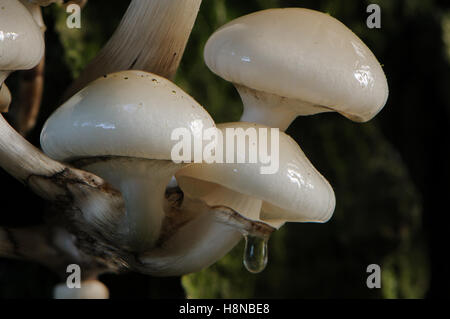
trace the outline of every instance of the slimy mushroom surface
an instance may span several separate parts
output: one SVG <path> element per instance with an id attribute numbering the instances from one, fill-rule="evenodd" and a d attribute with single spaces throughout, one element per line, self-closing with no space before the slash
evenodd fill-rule
<path id="1" fill-rule="evenodd" d="M 220 124 L 216 127 L 222 131 L 223 143 L 217 143 L 223 146 L 223 152 L 224 158 L 222 163 L 210 163 L 194 164 L 178 171 L 176 175 L 177 180 L 186 197 L 203 202 L 210 207 L 228 207 L 247 220 L 277 229 L 287 222 L 327 222 L 331 217 L 335 207 L 335 198 L 333 190 L 329 183 L 314 167 L 306 157 L 296 142 L 284 133 L 279 132 L 278 140 L 267 133 L 271 137 L 265 140 L 261 137 L 264 133 L 258 129 L 271 130 L 263 125 L 251 123 L 240 122 Z M 267 243 L 270 233 L 257 231 L 253 232 L 243 229 L 237 223 L 236 228 L 241 231 L 247 241 L 244 256 L 244 264 L 251 273 L 258 273 L 264 269 L 268 260 Z M 230 164 L 225 157 L 228 150 L 227 144 L 230 140 L 227 131 L 229 129 L 241 129 L 245 132 L 254 129 L 258 138 L 252 140 L 250 132 L 245 139 L 245 149 L 239 149 L 234 161 Z M 266 164 L 260 159 L 253 163 L 249 161 L 251 144 L 259 145 L 258 152 L 260 156 L 262 144 L 268 151 L 272 161 L 277 161 L 277 169 L 269 174 L 262 174 L 261 168 Z M 248 161 L 238 160 L 243 151 Z"/>
<path id="2" fill-rule="evenodd" d="M 10 73 L 16 70 L 26 70 L 35 67 L 41 60 L 44 54 L 45 46 L 43 35 L 40 28 L 36 23 L 33 17 L 24 5 L 19 0 L 0 0 L 0 95 L 0 112 L 7 112 L 11 101 L 11 95 L 6 85 L 3 85 Z"/>
<path id="3" fill-rule="evenodd" d="M 271 9 L 253 13 L 236 19 L 223 26 L 212 35 L 205 46 L 204 56 L 207 66 L 215 73 L 235 85 L 241 96 L 244 103 L 244 110 L 242 121 L 256 122 L 285 130 L 298 115 L 309 115 L 318 113 L 336 111 L 354 121 L 365 122 L 374 117 L 385 105 L 388 95 L 388 86 L 382 67 L 368 47 L 349 29 L 339 21 L 329 15 L 313 10 L 297 8 Z"/>
<path id="4" fill-rule="evenodd" d="M 189 164 L 175 163 L 171 160 L 171 152 L 175 142 L 170 138 L 174 129 L 185 128 L 194 138 L 201 135 L 204 129 L 215 128 L 215 124 L 207 112 L 191 97 L 170 81 L 150 73 L 138 71 L 123 71 L 101 77 L 76 94 L 58 109 L 54 113 L 47 121 L 41 133 L 41 144 L 45 153 L 54 159 L 67 162 L 77 160 L 77 166 L 100 176 L 122 192 L 126 205 L 126 221 L 124 230 L 131 246 L 136 250 L 141 251 L 152 248 L 159 238 L 165 215 L 164 208 L 164 195 L 166 187 L 177 170 Z M 99 215 L 99 219 L 108 217 Z"/>
<path id="5" fill-rule="evenodd" d="M 259 163 L 227 163 L 224 158 L 224 163 L 200 164 L 193 164 L 177 172 L 176 177 L 181 188 L 187 196 L 203 200 L 210 206 L 216 206 L 220 205 L 230 207 L 247 219 L 265 223 L 273 227 L 277 228 L 286 222 L 326 222 L 331 218 L 335 205 L 335 199 L 333 190 L 329 183 L 314 167 L 294 140 L 280 131 L 279 138 L 279 168 L 274 174 L 261 174 L 261 169 L 265 164 Z M 242 122 L 218 124 L 217 126 L 225 137 L 227 128 L 241 128 L 245 130 L 252 128 L 269 128 L 258 124 Z M 246 143 L 246 151 L 249 152 L 249 143 Z M 258 133 L 258 145 L 262 142 Z M 273 146 L 269 143 L 268 149 Z M 226 149 L 226 141 L 223 148 Z"/>
<path id="6" fill-rule="evenodd" d="M 27 9 L 17 0 L 0 0 L 0 83 L 3 81 L 1 73 L 8 71 L 31 69 L 39 63 L 44 53 L 44 41 L 42 33 L 40 29 Z"/>

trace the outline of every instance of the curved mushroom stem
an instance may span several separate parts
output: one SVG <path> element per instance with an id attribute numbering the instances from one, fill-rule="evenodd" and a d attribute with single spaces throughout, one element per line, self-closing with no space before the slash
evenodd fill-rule
<path id="1" fill-rule="evenodd" d="M 10 73 L 10 71 L 1 71 L 0 69 L 0 84 L 1 86 L 9 75 Z"/>
<path id="2" fill-rule="evenodd" d="M 30 70 L 21 71 L 21 76 L 19 88 L 20 92 L 16 103 L 12 109 L 11 113 L 13 124 L 17 131 L 24 136 L 34 128 L 40 109 L 44 87 L 44 78 L 45 58 L 44 56 L 40 63 L 34 68 Z"/>
<path id="3" fill-rule="evenodd" d="M 11 94 L 8 88 L 5 83 L 4 83 L 7 78 L 11 72 L 9 71 L 0 71 L 0 113 L 4 113 L 8 112 L 11 101 Z"/>
<path id="4" fill-rule="evenodd" d="M 150 160 L 134 158 L 120 157 L 104 157 L 77 161 L 75 165 L 102 177 L 112 185 L 121 191 L 125 201 L 126 213 L 126 223 L 124 227 L 128 235 L 129 246 L 135 251 L 144 251 L 152 248 L 160 236 L 163 223 L 166 214 L 164 210 L 164 203 L 166 187 L 176 172 L 185 165 L 176 164 L 171 161 L 159 160 Z"/>
<path id="5" fill-rule="evenodd" d="M 209 266 L 217 261 L 233 248 L 242 238 L 242 234 L 236 229 L 217 220 L 217 216 L 211 212 L 205 212 L 187 224 L 180 228 L 178 232 L 160 247 L 156 248 L 140 257 L 142 263 L 144 272 L 154 276 L 177 276 L 198 271 Z"/>
<path id="6" fill-rule="evenodd" d="M 0 166 L 21 182 L 26 183 L 30 176 L 51 176 L 64 170 L 65 166 L 53 160 L 46 156 L 22 137 L 8 124 L 4 118 L 0 114 Z"/>
<path id="7" fill-rule="evenodd" d="M 290 99 L 276 95 L 254 90 L 244 86 L 235 84 L 235 86 L 240 95 L 244 105 L 244 111 L 240 121 L 245 122 L 259 123 L 274 128 L 278 128 L 282 131 L 286 131 L 290 124 L 300 115 L 311 115 L 324 112 L 330 112 L 331 110 L 294 99 Z"/>
<path id="8" fill-rule="evenodd" d="M 105 74 L 131 69 L 149 71 L 169 79 L 175 75 L 201 4 L 201 0 L 132 0 L 130 5 L 116 31 L 94 60 L 90 63 L 64 96 L 68 98 L 92 81 Z"/>
<path id="9" fill-rule="evenodd" d="M 11 102 L 11 94 L 6 84 L 2 84 L 1 86 L 0 84 L 0 113 L 4 112 L 8 112 L 9 107 Z"/>
<path id="10" fill-rule="evenodd" d="M 91 280 L 86 280 L 81 282 L 79 288 L 69 288 L 67 283 L 62 283 L 58 285 L 54 288 L 53 294 L 55 299 L 109 299 L 109 291 L 107 287 L 101 282 L 92 278 Z"/>
<path id="11" fill-rule="evenodd" d="M 142 271 L 155 276 L 175 276 L 198 271 L 211 265 L 221 258 L 227 253 L 243 238 L 243 234 L 250 233 L 263 233 L 268 235 L 276 229 L 264 224 L 251 221 L 243 217 L 230 208 L 223 206 L 210 207 L 202 202 L 185 198 L 183 204 L 180 208 L 180 212 L 193 212 L 196 216 L 180 227 L 158 247 L 140 256 Z"/>
<path id="12" fill-rule="evenodd" d="M 25 135 L 34 127 L 40 108 L 44 86 L 45 50 L 43 56 L 39 64 L 33 68 L 22 72 L 21 77 L 18 98 L 18 105 L 14 106 L 12 115 L 14 126 L 21 135 Z M 25 6 L 32 16 L 34 20 L 44 34 L 46 30 L 46 26 L 44 22 L 40 5 L 33 3 L 28 0 L 21 0 L 21 3 Z"/>

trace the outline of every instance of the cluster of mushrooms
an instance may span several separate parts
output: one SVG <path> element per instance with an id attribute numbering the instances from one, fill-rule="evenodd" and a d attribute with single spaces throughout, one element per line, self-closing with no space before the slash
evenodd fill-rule
<path id="1" fill-rule="evenodd" d="M 244 111 L 240 122 L 216 124 L 204 108 L 170 80 L 176 70 L 200 5 L 201 0 L 133 0 L 115 34 L 98 56 L 67 92 L 68 99 L 48 119 L 41 133 L 42 152 L 28 143 L 0 115 L 0 166 L 51 203 L 45 226 L 36 231 L 24 229 L 6 231 L 0 227 L 0 255 L 15 257 L 19 255 L 38 261 L 63 274 L 66 266 L 73 263 L 81 266 L 83 282 L 81 289 L 69 289 L 64 282 L 54 289 L 56 298 L 106 298 L 109 291 L 96 279 L 99 274 L 129 269 L 156 276 L 175 276 L 198 271 L 214 263 L 228 252 L 245 236 L 247 241 L 244 263 L 251 272 L 261 271 L 267 263 L 267 239 L 270 234 L 287 222 L 327 222 L 335 209 L 335 197 L 332 187 L 310 162 L 296 142 L 284 132 L 296 117 L 335 111 L 354 121 L 365 122 L 374 117 L 386 103 L 388 92 L 386 77 L 377 59 L 362 41 L 342 23 L 327 14 L 302 8 L 272 9 L 253 13 L 234 20 L 223 26 L 210 37 L 204 49 L 204 59 L 210 70 L 235 86 L 243 101 Z M 194 137 L 211 128 L 225 132 L 227 128 L 279 128 L 279 170 L 274 174 L 260 174 L 261 163 L 225 163 L 195 162 L 193 157 L 187 162 L 172 162 L 173 130 L 185 127 Z M 0 110 L 7 111 L 12 97 L 4 82 L 11 72 L 33 68 L 40 63 L 44 54 L 44 27 L 39 5 L 47 5 L 55 1 L 0 0 Z M 134 31 L 126 38 L 125 31 L 132 19 Z M 10 236 L 15 236 L 16 245 L 8 244 Z M 132 52 L 125 47 L 138 48 Z"/>

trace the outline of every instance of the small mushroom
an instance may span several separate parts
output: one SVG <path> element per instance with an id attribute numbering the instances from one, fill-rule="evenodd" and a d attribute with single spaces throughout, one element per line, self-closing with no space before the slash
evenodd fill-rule
<path id="1" fill-rule="evenodd" d="M 387 81 L 382 68 L 373 53 L 354 33 L 338 20 L 321 12 L 300 8 L 289 8 L 285 9 L 271 9 L 253 13 L 233 20 L 216 31 L 207 42 L 204 52 L 205 63 L 213 72 L 235 85 L 244 103 L 244 112 L 241 120 L 260 123 L 285 130 L 298 115 L 310 115 L 318 113 L 335 111 L 354 121 L 363 122 L 370 120 L 381 110 L 387 101 L 388 93 Z"/>
<path id="2" fill-rule="evenodd" d="M 64 161 L 76 161 L 76 165 L 103 178 L 122 193 L 126 207 L 126 220 L 123 230 L 130 246 L 138 252 L 152 248 L 160 236 L 165 214 L 164 208 L 165 190 L 171 179 L 179 169 L 190 164 L 184 163 L 176 163 L 171 160 L 171 153 L 174 142 L 170 138 L 175 129 L 183 128 L 188 130 L 194 140 L 203 134 L 203 130 L 215 128 L 215 124 L 207 112 L 192 98 L 170 81 L 153 74 L 139 71 L 123 71 L 101 77 L 76 94 L 58 109 L 47 121 L 41 134 L 41 144 L 44 152 L 53 159 Z M 98 218 L 108 218 L 106 215 Z"/>
<path id="3" fill-rule="evenodd" d="M 325 178 L 318 172 L 306 157 L 296 142 L 287 135 L 281 132 L 278 139 L 263 139 L 259 129 L 271 129 L 258 124 L 241 122 L 221 124 L 217 126 L 225 137 L 223 142 L 224 156 L 223 163 L 201 164 L 194 164 L 177 172 L 176 178 L 185 195 L 193 199 L 201 200 L 210 207 L 223 206 L 230 208 L 246 219 L 255 222 L 266 224 L 274 228 L 279 228 L 286 222 L 327 222 L 331 217 L 335 207 L 335 196 L 332 188 Z M 229 138 L 227 128 L 244 130 L 255 129 L 258 138 L 247 142 L 245 151 L 248 155 L 250 151 L 250 142 L 259 145 L 260 160 L 255 163 L 239 163 L 236 158 L 232 163 L 226 161 L 227 142 Z M 262 174 L 261 168 L 265 166 L 261 158 L 261 146 L 265 144 L 266 150 L 270 150 L 271 159 L 278 162 L 278 170 L 274 170 L 271 174 Z M 251 265 L 247 265 L 249 270 L 257 272 L 264 268 L 265 262 L 260 260 Z M 247 242 L 255 237 L 244 231 L 244 235 L 249 235 Z M 278 147 L 273 143 L 279 143 Z"/>
<path id="4" fill-rule="evenodd" d="M 87 280 L 81 282 L 81 288 L 69 288 L 65 282 L 54 287 L 53 295 L 55 299 L 109 299 L 109 291 L 107 287 L 101 282 L 97 280 Z"/>
<path id="5" fill-rule="evenodd" d="M 45 44 L 42 32 L 27 9 L 17 0 L 5 0 L 0 3 L 0 86 L 10 73 L 15 70 L 22 70 L 31 69 L 39 63 L 44 53 Z"/>

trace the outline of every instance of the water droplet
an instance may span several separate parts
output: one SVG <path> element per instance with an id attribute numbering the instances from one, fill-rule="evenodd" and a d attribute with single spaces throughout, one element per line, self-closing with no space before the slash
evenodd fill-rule
<path id="1" fill-rule="evenodd" d="M 262 272 L 265 268 L 267 264 L 268 258 L 268 250 L 267 246 L 268 240 L 268 236 L 264 237 L 251 235 L 245 235 L 245 242 L 244 261 L 244 265 L 249 272 L 254 273 L 258 273 Z"/>

